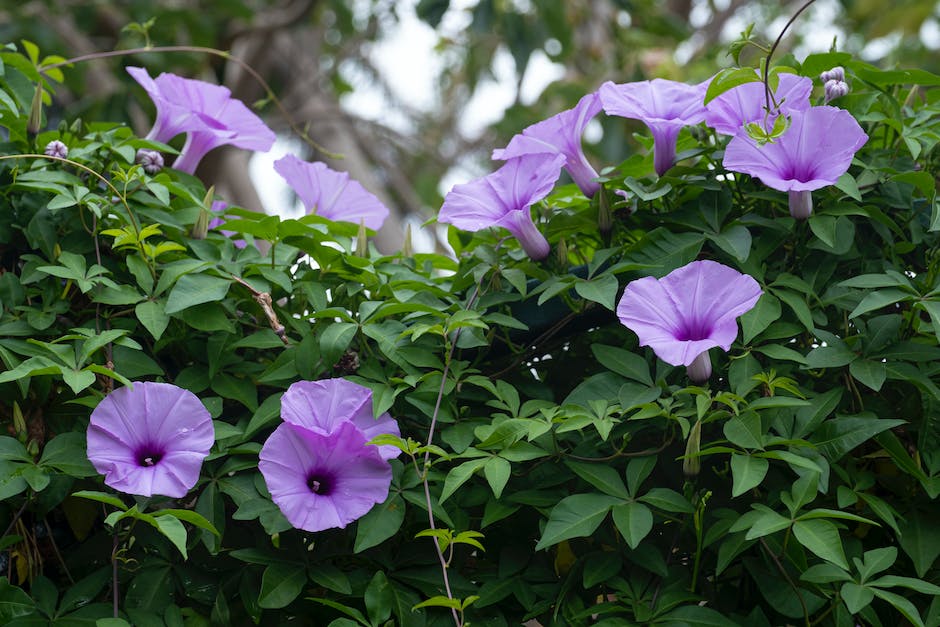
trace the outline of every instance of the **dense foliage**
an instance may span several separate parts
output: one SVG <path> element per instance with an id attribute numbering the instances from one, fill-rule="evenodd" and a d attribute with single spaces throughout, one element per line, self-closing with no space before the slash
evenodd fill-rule
<path id="1" fill-rule="evenodd" d="M 0 437 L 0 519 L 4 525 L 0 612 L 5 625 L 197 625 L 509 625 L 533 618 L 543 625 L 771 625 L 940 624 L 937 515 L 940 490 L 940 206 L 936 198 L 940 78 L 923 70 L 882 70 L 837 52 L 781 62 L 816 81 L 814 105 L 824 99 L 820 73 L 843 65 L 852 92 L 832 101 L 859 121 L 868 139 L 839 183 L 814 192 L 814 214 L 803 222 L 789 217 L 787 195 L 721 166 L 726 140 L 700 124 L 680 131 L 676 165 L 657 176 L 647 131 L 633 127 L 650 150 L 600 170 L 602 187 L 590 200 L 573 184 L 561 185 L 536 206 L 537 225 L 552 247 L 548 258 L 536 263 L 503 230 L 448 231 L 455 257 L 433 254 L 377 255 L 351 225 L 312 215 L 292 221 L 228 206 L 223 232 L 206 227 L 215 195 L 199 179 L 168 167 L 150 174 L 134 162 L 139 149 L 173 152 L 168 146 L 136 137 L 125 125 L 70 118 L 47 130 L 38 104 L 64 77 L 30 45 L 0 52 L 0 124 L 8 131 L 0 159 L 0 303 L 0 399 L 7 435 Z M 387 499 L 349 527 L 311 533 L 295 530 L 271 499 L 257 464 L 262 443 L 281 422 L 281 396 L 292 383 L 340 376 L 371 389 L 375 417 L 389 411 L 403 434 L 376 441 L 400 446 Z M 131 497 L 104 487 L 84 450 L 90 413 L 111 390 L 133 381 L 168 381 L 197 395 L 213 419 L 216 440 L 194 489 L 182 499 Z M 728 353 L 712 350 L 713 374 L 705 384 L 691 386 L 685 372 L 658 359 L 613 314 L 624 285 L 643 276 L 661 277 L 699 258 L 718 261 L 754 278 L 764 290 Z M 69 151 L 42 155 L 54 139 Z"/>

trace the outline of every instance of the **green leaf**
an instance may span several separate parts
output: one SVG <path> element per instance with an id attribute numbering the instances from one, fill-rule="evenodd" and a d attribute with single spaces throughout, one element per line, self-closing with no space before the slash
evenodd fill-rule
<path id="1" fill-rule="evenodd" d="M 135 313 L 138 319 L 155 340 L 159 340 L 162 336 L 169 323 L 170 318 L 165 309 L 165 304 L 162 300 L 158 301 L 147 300 L 136 305 L 135 309 Z"/>
<path id="2" fill-rule="evenodd" d="M 887 370 L 884 362 L 864 359 L 856 359 L 849 364 L 849 371 L 853 378 L 854 378 L 876 392 L 880 390 L 886 379 L 887 375 Z"/>
<path id="3" fill-rule="evenodd" d="M 647 506 L 637 502 L 632 502 L 614 506 L 611 510 L 615 525 L 631 549 L 635 549 L 639 544 L 649 533 L 652 529 L 653 521 L 652 513 Z"/>
<path id="4" fill-rule="evenodd" d="M 901 587 L 910 589 L 927 595 L 936 596 L 940 595 L 940 586 L 918 579 L 904 576 L 886 575 L 878 579 L 870 582 L 870 585 L 881 587 Z"/>
<path id="5" fill-rule="evenodd" d="M 874 598 L 874 593 L 871 588 L 857 584 L 853 582 L 847 582 L 842 585 L 840 592 L 845 603 L 851 614 L 856 614 L 869 605 Z"/>
<path id="6" fill-rule="evenodd" d="M 602 492 L 611 496 L 627 500 L 630 496 L 618 472 L 612 467 L 604 464 L 577 462 L 565 459 L 565 464 L 580 477 Z"/>
<path id="7" fill-rule="evenodd" d="M 446 476 L 440 499 L 442 503 L 457 489 L 486 464 L 487 459 L 475 459 L 463 463 L 451 469 Z"/>
<path id="8" fill-rule="evenodd" d="M 652 506 L 660 510 L 677 513 L 686 513 L 690 514 L 694 512 L 694 508 L 686 497 L 671 489 L 654 487 L 649 490 L 646 494 L 638 498 L 637 500 Z"/>
<path id="9" fill-rule="evenodd" d="M 193 306 L 206 303 L 220 301 L 225 297 L 233 281 L 205 274 L 186 274 L 180 278 L 173 287 L 167 299 L 165 313 L 170 314 L 176 313 Z"/>
<path id="10" fill-rule="evenodd" d="M 611 274 L 606 274 L 590 280 L 581 280 L 575 283 L 575 290 L 584 299 L 599 303 L 612 312 L 615 308 L 616 295 L 619 288 L 618 282 L 615 276 Z"/>
<path id="11" fill-rule="evenodd" d="M 744 226 L 739 224 L 735 224 L 726 229 L 719 234 L 709 234 L 708 237 L 721 249 L 742 263 L 746 261 L 750 254 L 752 243 L 752 237 L 750 231 Z"/>
<path id="12" fill-rule="evenodd" d="M 83 433 L 73 432 L 67 432 L 56 436 L 45 445 L 39 465 L 53 468 L 65 474 L 78 478 L 96 476 L 97 472 L 88 460 L 86 453 L 86 438 Z"/>
<path id="13" fill-rule="evenodd" d="M 391 590 L 391 586 L 384 572 L 379 570 L 374 575 L 365 591 L 364 600 L 368 616 L 374 625 L 378 625 L 387 620 L 390 616 L 392 611 L 393 597 Z"/>
<path id="14" fill-rule="evenodd" d="M 611 507 L 621 502 L 621 500 L 607 495 L 593 493 L 573 495 L 562 499 L 551 511 L 543 534 L 536 547 L 537 551 L 571 538 L 589 536 L 594 532 L 606 516 Z"/>
<path id="15" fill-rule="evenodd" d="M 400 528 L 405 516 L 405 504 L 401 497 L 392 491 L 384 503 L 375 506 L 357 522 L 357 533 L 353 552 L 357 553 L 378 545 L 394 535 Z"/>
<path id="16" fill-rule="evenodd" d="M 34 600 L 25 592 L 20 588 L 10 584 L 8 578 L 4 576 L 0 578 L 0 620 L 5 624 L 12 622 L 16 618 L 23 617 L 32 614 L 36 611 L 36 605 Z"/>
<path id="17" fill-rule="evenodd" d="M 901 532 L 899 540 L 901 547 L 913 562 L 918 577 L 924 577 L 940 555 L 940 526 L 937 525 L 935 516 L 928 515 L 921 512 L 909 512 L 899 525 Z"/>
<path id="18" fill-rule="evenodd" d="M 857 182 L 853 176 L 847 172 L 844 172 L 839 178 L 835 184 L 835 187 L 856 201 L 861 202 L 862 198 Z M 828 245 L 833 246 L 833 244 Z"/>
<path id="19" fill-rule="evenodd" d="M 838 461 L 844 455 L 856 447 L 884 431 L 905 424 L 904 420 L 878 418 L 868 415 L 838 416 L 824 422 L 815 432 L 811 440 L 823 454 L 832 462 Z"/>
<path id="20" fill-rule="evenodd" d="M 780 318 L 782 311 L 781 305 L 779 299 L 769 292 L 764 292 L 752 309 L 741 316 L 740 319 L 743 331 L 743 341 L 745 345 L 767 328 L 770 324 Z"/>
<path id="21" fill-rule="evenodd" d="M 320 345 L 321 353 L 324 363 L 331 365 L 335 363 L 346 350 L 354 337 L 359 327 L 359 324 L 348 322 L 332 323 L 324 329 L 320 337 Z"/>
<path id="22" fill-rule="evenodd" d="M 187 533 L 185 527 L 177 518 L 170 516 L 163 516 L 155 519 L 156 523 L 155 527 L 177 547 L 184 559 L 188 559 L 186 547 Z"/>
<path id="23" fill-rule="evenodd" d="M 876 588 L 872 589 L 876 597 L 888 602 L 916 627 L 925 627 L 917 609 L 908 599 L 897 594 Z"/>
<path id="24" fill-rule="evenodd" d="M 72 494 L 73 497 L 83 498 L 111 505 L 123 511 L 127 511 L 127 507 L 118 497 L 101 492 L 83 490 Z"/>
<path id="25" fill-rule="evenodd" d="M 837 565 L 847 570 L 848 566 L 838 529 L 833 523 L 822 519 L 814 519 L 812 520 L 798 520 L 793 523 L 793 533 L 796 539 L 807 549 L 821 558 Z"/>
<path id="26" fill-rule="evenodd" d="M 650 375 L 649 366 L 644 358 L 634 352 L 617 347 L 600 344 L 591 344 L 591 351 L 599 363 L 615 373 L 652 387 L 653 383 Z"/>
<path id="27" fill-rule="evenodd" d="M 276 563 L 267 567 L 262 576 L 261 588 L 258 599 L 258 603 L 262 608 L 271 609 L 278 609 L 286 606 L 299 596 L 307 582 L 306 568 L 302 564 L 290 563 Z"/>
<path id="28" fill-rule="evenodd" d="M 859 356 L 850 349 L 842 342 L 828 346 L 820 346 L 810 351 L 806 356 L 806 366 L 813 369 L 842 367 L 850 363 Z"/>
<path id="29" fill-rule="evenodd" d="M 208 531 L 216 536 L 220 535 L 218 530 L 204 517 L 200 514 L 191 510 L 169 508 L 157 511 L 153 514 L 158 520 L 164 516 L 170 516 L 181 521 L 187 522 L 198 528 Z"/>
<path id="30" fill-rule="evenodd" d="M 753 82 L 759 82 L 761 78 L 754 68 L 745 67 L 743 68 L 726 68 L 718 72 L 709 84 L 708 88 L 705 95 L 704 104 L 708 104 L 713 99 L 729 90 L 741 85 Z"/>
<path id="31" fill-rule="evenodd" d="M 484 476 L 487 480 L 493 492 L 495 498 L 499 499 L 509 479 L 511 472 L 511 463 L 500 457 L 492 457 L 486 461 L 483 467 Z"/>
<path id="32" fill-rule="evenodd" d="M 854 318 L 868 312 L 886 307 L 902 301 L 914 300 L 916 297 L 909 292 L 902 290 L 889 288 L 868 293 L 848 316 Z"/>
<path id="33" fill-rule="evenodd" d="M 803 297 L 791 291 L 779 289 L 775 289 L 774 294 L 790 308 L 795 314 L 800 323 L 811 333 L 814 331 L 814 324 L 811 312 Z"/>
<path id="34" fill-rule="evenodd" d="M 747 492 L 761 483 L 765 477 L 769 467 L 769 462 L 767 459 L 737 454 L 732 454 L 730 462 L 732 473 L 733 482 L 732 491 L 732 497 L 736 497 Z"/>
<path id="35" fill-rule="evenodd" d="M 747 411 L 737 416 L 733 416 L 725 422 L 723 429 L 723 433 L 728 440 L 735 445 L 745 449 L 758 449 L 763 448 L 763 429 L 760 416 L 756 411 Z"/>
<path id="36" fill-rule="evenodd" d="M 660 625 L 680 627 L 698 626 L 705 627 L 726 627 L 737 624 L 714 609 L 699 605 L 683 605 L 656 619 L 656 624 Z"/>

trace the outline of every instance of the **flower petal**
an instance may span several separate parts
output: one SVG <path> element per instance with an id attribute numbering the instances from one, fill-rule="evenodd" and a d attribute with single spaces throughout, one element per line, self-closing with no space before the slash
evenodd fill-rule
<path id="1" fill-rule="evenodd" d="M 335 527 L 343 527 L 367 513 L 375 504 L 384 501 L 387 496 L 392 474 L 390 466 L 381 457 L 376 447 L 368 446 L 361 432 L 349 422 L 345 422 L 327 436 L 289 423 L 280 425 L 264 444 L 259 456 L 259 466 L 272 498 L 293 526 L 309 531 L 318 531 Z M 312 476 L 321 479 L 327 492 L 317 493 L 309 486 Z M 288 463 L 293 459 L 300 463 Z"/>
<path id="2" fill-rule="evenodd" d="M 351 179 L 348 173 L 334 171 L 322 162 L 306 162 L 293 155 L 287 155 L 274 163 L 274 169 L 283 177 L 299 196 L 308 212 L 336 221 L 343 221 L 358 224 L 362 222 L 370 229 L 379 230 L 389 214 L 388 208 L 373 194 L 367 191 L 360 183 Z"/>

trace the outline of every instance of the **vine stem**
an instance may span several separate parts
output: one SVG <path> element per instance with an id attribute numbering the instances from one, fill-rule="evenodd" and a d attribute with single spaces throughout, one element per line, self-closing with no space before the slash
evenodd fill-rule
<path id="1" fill-rule="evenodd" d="M 113 535 L 113 546 L 111 558 L 112 560 L 112 564 L 113 610 L 113 618 L 119 618 L 119 592 L 118 569 L 117 555 L 119 546 L 119 538 L 116 528 Z"/>
<path id="2" fill-rule="evenodd" d="M 447 354 L 442 372 L 442 378 L 431 418 L 426 446 L 430 447 L 433 442 L 436 428 L 436 424 L 445 389 L 450 366 L 462 327 L 454 332 L 453 338 Z M 422 481 L 424 490 L 430 528 L 432 531 L 436 530 L 428 478 L 431 452 L 429 448 L 425 453 Z M 441 565 L 443 581 L 447 598 L 453 600 L 454 598 L 449 581 L 448 570 L 448 562 L 445 558 L 438 539 L 436 535 L 431 535 Z M 477 283 L 473 293 L 467 303 L 466 309 L 472 307 L 479 295 L 481 284 Z M 451 608 L 456 627 L 463 627 L 462 612 L 458 615 L 457 609 Z"/>
<path id="3" fill-rule="evenodd" d="M 264 90 L 266 98 L 273 102 L 294 133 L 317 151 L 332 159 L 343 159 L 343 155 L 329 150 L 319 144 L 309 136 L 307 132 L 299 128 L 271 87 L 258 72 L 247 63 L 225 51 L 209 47 L 178 45 L 174 46 L 148 46 L 122 50 L 105 51 L 86 54 L 70 58 L 63 61 L 38 67 L 37 71 L 44 74 L 50 70 L 86 61 L 147 53 L 168 53 L 185 52 L 212 55 L 235 63 L 252 77 Z"/>
<path id="4" fill-rule="evenodd" d="M 814 0 L 808 0 L 792 15 L 781 31 L 768 53 L 762 68 L 762 80 L 764 84 L 765 96 L 765 102 L 768 112 L 772 110 L 771 103 L 773 100 L 774 109 L 776 109 L 776 101 L 770 89 L 768 78 L 769 67 L 772 56 L 789 28 L 793 24 L 803 11 L 816 1 Z"/>

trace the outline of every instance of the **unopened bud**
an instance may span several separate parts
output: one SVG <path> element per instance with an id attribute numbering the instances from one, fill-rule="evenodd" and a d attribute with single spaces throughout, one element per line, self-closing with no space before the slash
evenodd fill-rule
<path id="1" fill-rule="evenodd" d="M 705 383 L 710 377 L 712 373 L 712 368 L 708 351 L 706 350 L 698 355 L 687 367 L 687 374 L 689 378 L 693 383 L 700 384 Z"/>
<path id="2" fill-rule="evenodd" d="M 412 229 L 410 222 L 406 227 L 404 235 L 404 239 L 401 252 L 403 257 L 409 257 L 413 256 Z"/>
<path id="3" fill-rule="evenodd" d="M 367 233 L 364 221 L 360 221 L 356 242 L 355 255 L 360 257 L 367 258 L 368 256 L 368 244 Z"/>
<path id="4" fill-rule="evenodd" d="M 13 425 L 15 433 L 23 438 L 25 438 L 27 432 L 27 428 L 23 414 L 21 409 L 17 402 L 13 400 Z"/>
<path id="5" fill-rule="evenodd" d="M 844 69 L 840 66 L 836 66 L 829 70 L 822 72 L 820 76 L 820 80 L 825 83 L 831 80 L 840 81 L 845 81 L 845 76 Z"/>
<path id="6" fill-rule="evenodd" d="M 41 84 L 37 84 L 32 101 L 29 115 L 27 123 L 27 133 L 34 135 L 38 133 L 41 127 L 42 121 L 42 101 L 43 89 Z"/>
<path id="7" fill-rule="evenodd" d="M 559 239 L 556 249 L 557 260 L 562 271 L 566 270 L 568 266 L 568 251 L 566 241 L 564 237 Z"/>
<path id="8" fill-rule="evenodd" d="M 214 186 L 211 186 L 204 197 L 200 212 L 190 234 L 191 238 L 201 240 L 205 239 L 209 228 L 209 224 L 211 216 L 211 211 L 214 205 L 213 201 L 214 193 Z"/>
<path id="9" fill-rule="evenodd" d="M 683 473 L 688 477 L 694 477 L 698 475 L 701 469 L 701 464 L 699 455 L 701 442 L 701 420 L 696 420 L 689 433 L 683 463 Z"/>
<path id="10" fill-rule="evenodd" d="M 52 140 L 45 146 L 44 153 L 47 156 L 65 159 L 68 155 L 68 148 L 64 143 L 59 140 Z"/>
<path id="11" fill-rule="evenodd" d="M 147 174 L 153 175 L 160 171 L 164 165 L 164 160 L 162 155 L 159 151 L 146 149 L 139 149 L 136 154 L 135 163 L 141 165 Z"/>
<path id="12" fill-rule="evenodd" d="M 825 93 L 825 103 L 829 103 L 830 101 L 843 96 L 849 93 L 849 87 L 847 83 L 843 81 L 834 79 L 827 80 L 824 85 Z"/>
<path id="13" fill-rule="evenodd" d="M 602 192 L 597 195 L 598 199 L 598 227 L 601 234 L 604 235 L 608 234 L 611 230 L 612 226 L 612 214 L 607 194 Z"/>

